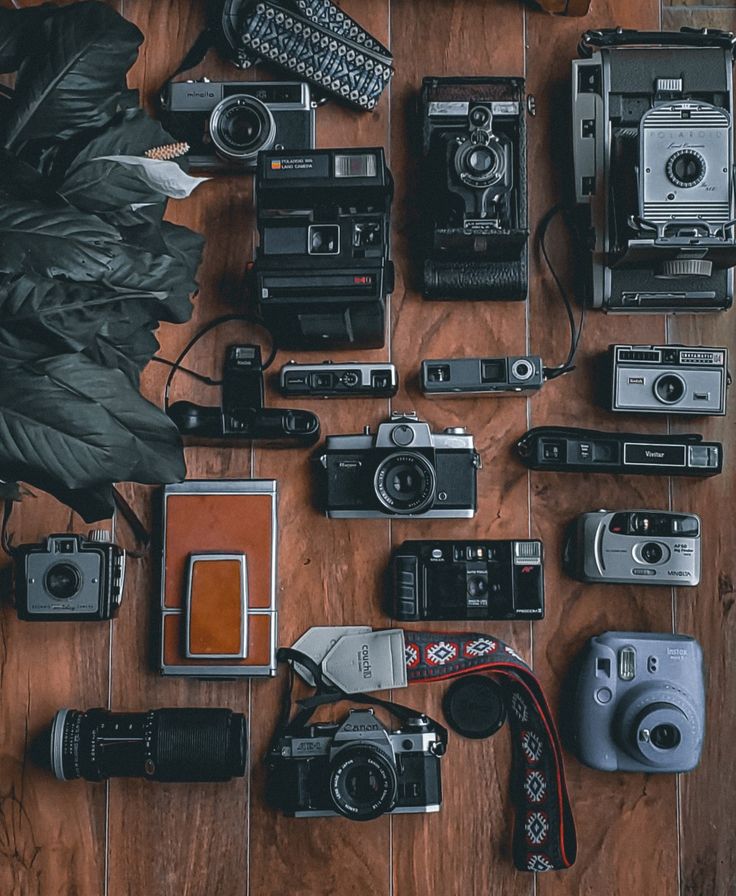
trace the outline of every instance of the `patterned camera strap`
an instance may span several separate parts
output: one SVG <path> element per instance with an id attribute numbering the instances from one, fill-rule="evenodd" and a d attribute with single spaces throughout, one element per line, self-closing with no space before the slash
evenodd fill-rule
<path id="1" fill-rule="evenodd" d="M 362 109 L 373 110 L 393 74 L 391 53 L 330 0 L 283 0 L 279 3 L 260 0 L 240 11 L 236 28 L 238 44 L 233 48 L 243 62 L 249 57 L 258 57 L 279 65 L 293 75 L 308 81 L 318 89 L 332 94 Z"/>
<path id="2" fill-rule="evenodd" d="M 425 682 L 485 671 L 492 674 L 504 691 L 511 731 L 513 752 L 512 797 L 515 807 L 515 824 L 513 842 L 514 863 L 519 870 L 534 871 L 560 870 L 572 866 L 576 856 L 576 833 L 565 781 L 562 751 L 555 723 L 540 685 L 533 672 L 513 649 L 495 637 L 474 633 L 440 633 L 405 630 L 406 656 L 409 683 Z"/>

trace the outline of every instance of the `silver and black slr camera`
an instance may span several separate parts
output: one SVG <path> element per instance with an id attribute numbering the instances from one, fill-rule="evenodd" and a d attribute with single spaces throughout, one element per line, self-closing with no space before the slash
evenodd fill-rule
<path id="1" fill-rule="evenodd" d="M 328 436 L 318 457 L 323 489 L 324 508 L 328 517 L 369 519 L 390 516 L 437 518 L 472 518 L 477 510 L 477 472 L 481 464 L 472 436 L 462 428 L 449 428 L 434 434 L 427 423 L 418 419 L 414 412 L 398 413 L 393 412 L 389 421 L 380 424 L 374 437 L 367 426 L 363 434 Z"/>
<path id="2" fill-rule="evenodd" d="M 728 382 L 727 349 L 696 346 L 611 345 L 607 354 L 605 376 L 601 379 L 608 387 L 605 405 L 613 411 L 695 415 L 724 415 L 726 411 L 726 393 Z"/>
<path id="3" fill-rule="evenodd" d="M 439 811 L 441 800 L 440 756 L 444 753 L 445 746 L 427 717 L 419 715 L 407 720 L 403 728 L 392 732 L 378 720 L 371 709 L 353 709 L 341 724 L 314 724 L 278 738 L 272 746 L 266 760 L 268 768 L 267 795 L 271 804 L 288 815 L 298 817 L 334 816 L 341 815 L 352 820 L 367 821 L 388 813 L 426 813 Z"/>
<path id="4" fill-rule="evenodd" d="M 686 772 L 696 768 L 700 758 L 705 729 L 705 699 L 702 652 L 699 643 L 693 637 L 664 633 L 606 632 L 590 640 L 581 659 L 576 687 L 572 736 L 575 752 L 584 764 L 603 771 L 653 772 L 666 773 Z"/>
<path id="5" fill-rule="evenodd" d="M 491 541 L 405 541 L 394 553 L 391 564 L 393 584 L 393 604 L 390 611 L 395 618 L 408 621 L 423 620 L 538 619 L 544 616 L 543 544 L 537 540 L 495 540 Z"/>
<path id="6" fill-rule="evenodd" d="M 106 620 L 115 617 L 123 596 L 126 551 L 110 542 L 108 531 L 94 529 L 87 538 L 71 534 L 50 535 L 43 543 L 22 545 L 14 549 L 15 567 L 14 571 L 16 608 L 19 618 L 28 621 L 63 620 L 85 621 Z"/>
<path id="7" fill-rule="evenodd" d="M 425 206 L 423 218 L 423 294 L 428 299 L 525 300 L 528 292 L 526 146 L 526 111 L 524 81 L 519 78 L 427 78 L 422 82 L 421 109 L 423 132 L 423 169 Z"/>
<path id="8" fill-rule="evenodd" d="M 612 311 L 633 312 L 719 310 L 729 308 L 733 300 L 733 266 L 736 262 L 732 76 L 734 36 L 714 29 L 644 33 L 623 29 L 611 29 L 584 33 L 580 46 L 582 59 L 573 62 L 573 141 L 576 195 L 580 208 L 584 243 L 593 245 L 591 265 L 582 288 L 592 306 Z"/>
<path id="9" fill-rule="evenodd" d="M 312 149 L 315 141 L 315 105 L 312 101 L 309 86 L 300 82 L 211 82 L 206 79 L 200 81 L 169 82 L 161 94 L 162 124 L 173 137 L 190 145 L 190 151 L 187 157 L 191 170 L 254 171 L 259 151 Z"/>
<path id="10" fill-rule="evenodd" d="M 697 515 L 654 510 L 644 510 L 611 512 L 602 510 L 582 514 L 570 527 L 564 551 L 565 566 L 569 574 L 583 582 L 634 583 L 641 585 L 693 586 L 699 584 L 701 567 L 701 523 Z"/>

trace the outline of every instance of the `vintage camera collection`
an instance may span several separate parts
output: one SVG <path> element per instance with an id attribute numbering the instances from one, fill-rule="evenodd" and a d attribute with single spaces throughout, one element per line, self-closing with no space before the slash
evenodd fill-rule
<path id="1" fill-rule="evenodd" d="M 724 311 L 732 304 L 736 247 L 731 79 L 733 39 L 721 32 L 643 35 L 619 29 L 585 34 L 573 70 L 573 146 L 579 229 L 593 249 L 579 289 L 588 306 L 618 312 Z M 316 105 L 305 82 L 202 82 L 171 83 L 163 93 L 164 120 L 171 133 L 192 145 L 192 167 L 254 173 L 259 245 L 248 275 L 254 305 L 278 346 L 322 351 L 382 347 L 394 275 L 389 243 L 393 184 L 382 147 L 314 149 Z M 416 127 L 422 138 L 422 289 L 426 299 L 524 301 L 529 290 L 526 143 L 527 98 L 521 78 L 426 78 L 418 91 Z M 268 479 L 237 482 L 190 482 L 164 488 L 160 521 L 162 553 L 159 668 L 163 674 L 213 678 L 275 675 L 277 667 L 277 483 Z M 574 702 L 574 748 L 579 759 L 596 770 L 685 772 L 697 766 L 705 726 L 702 654 L 695 639 L 678 634 L 607 632 L 591 639 L 580 663 Z M 419 713 L 402 717 L 402 727 L 391 731 L 363 706 L 338 722 L 280 728 L 267 754 L 269 801 L 286 813 L 300 817 L 336 814 L 365 821 L 385 813 L 438 812 L 441 802 L 440 761 L 445 746 L 436 722 Z M 328 434 L 312 460 L 321 509 L 332 519 L 470 519 L 477 513 L 480 454 L 468 430 L 441 428 L 405 411 L 359 434 Z M 39 749 L 59 779 L 139 775 L 155 780 L 222 780 L 245 773 L 245 720 L 227 710 L 175 709 L 128 715 L 60 710 Z M 543 620 L 545 551 L 538 540 L 481 541 L 454 536 L 451 540 L 406 540 L 390 557 L 386 592 L 388 615 L 399 620 Z M 696 586 L 701 578 L 701 523 L 695 513 L 626 507 L 586 512 L 570 523 L 561 561 L 570 576 L 585 583 Z M 615 413 L 724 415 L 729 377 L 725 347 L 614 344 L 601 362 L 602 405 Z M 121 600 L 126 553 L 93 534 L 90 540 L 64 534 L 18 549 L 15 565 L 17 612 L 23 620 L 110 619 Z M 515 445 L 519 459 L 534 471 L 713 476 L 723 469 L 723 447 L 696 434 L 658 435 L 548 426 L 531 429 Z M 234 345 L 225 356 L 221 407 L 201 407 L 182 400 L 167 409 L 183 434 L 196 439 L 265 439 L 295 448 L 319 439 L 320 421 L 311 411 L 264 406 L 264 365 L 257 345 Z M 547 379 L 573 368 L 547 368 L 539 355 L 428 359 L 421 364 L 419 387 L 426 396 L 533 395 Z M 393 363 L 332 360 L 302 363 L 296 358 L 280 368 L 277 388 L 290 399 L 392 397 L 399 387 Z M 363 678 L 371 663 L 357 651 Z"/>

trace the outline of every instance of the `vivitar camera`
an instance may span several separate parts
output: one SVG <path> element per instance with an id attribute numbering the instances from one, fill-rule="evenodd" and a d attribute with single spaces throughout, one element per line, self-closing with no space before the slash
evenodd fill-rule
<path id="1" fill-rule="evenodd" d="M 493 541 L 405 541 L 394 553 L 392 560 L 393 598 L 392 615 L 401 620 L 539 619 L 544 617 L 543 544 L 537 540 L 498 540 Z"/>
<path id="2" fill-rule="evenodd" d="M 28 621 L 62 620 L 67 621 L 90 621 L 109 620 L 116 615 L 123 596 L 126 551 L 111 543 L 109 533 L 104 530 L 92 530 L 88 538 L 72 534 L 49 535 L 43 543 L 21 545 L 14 549 L 15 565 L 14 573 L 16 610 L 19 618 Z"/>
<path id="3" fill-rule="evenodd" d="M 271 804 L 292 817 L 340 816 L 364 822 L 386 814 L 439 812 L 441 797 L 440 757 L 444 752 L 444 746 L 428 718 L 421 715 L 408 719 L 402 729 L 390 732 L 375 716 L 372 710 L 352 709 L 342 724 L 315 724 L 306 726 L 299 732 L 282 736 L 272 746 L 266 759 L 268 768 L 267 795 Z"/>
<path id="4" fill-rule="evenodd" d="M 162 124 L 173 137 L 189 144 L 188 162 L 191 170 L 240 171 L 254 171 L 259 151 L 287 149 L 292 150 L 312 149 L 315 142 L 315 109 L 308 84 L 297 82 L 211 82 L 206 79 L 199 81 L 169 82 L 161 94 Z"/>
<path id="5" fill-rule="evenodd" d="M 664 773 L 686 772 L 696 768 L 700 758 L 705 728 L 705 699 L 702 652 L 699 643 L 693 637 L 664 633 L 606 632 L 590 640 L 583 654 L 575 693 L 573 740 L 575 752 L 584 764 L 603 771 L 657 772 Z"/>
<path id="6" fill-rule="evenodd" d="M 517 78 L 427 78 L 422 82 L 421 109 L 423 132 L 423 194 L 425 201 L 423 220 L 423 294 L 428 299 L 525 300 L 528 292 L 526 138 L 524 79 Z"/>
<path id="7" fill-rule="evenodd" d="M 697 515 L 647 510 L 610 512 L 602 510 L 582 514 L 570 527 L 564 553 L 565 566 L 569 574 L 585 582 L 632 583 L 643 585 L 694 586 L 699 583 L 701 566 L 701 541 L 700 520 Z"/>
<path id="8" fill-rule="evenodd" d="M 358 346 L 379 347 L 384 344 L 386 295 L 394 289 L 394 269 L 389 257 L 390 209 L 394 185 L 381 148 L 322 150 L 305 153 L 261 153 L 255 178 L 260 243 L 252 270 L 252 283 L 260 314 L 282 347 L 318 348 Z"/>
<path id="9" fill-rule="evenodd" d="M 725 348 L 689 346 L 610 345 L 608 351 L 605 374 L 601 380 L 609 386 L 605 404 L 613 411 L 693 415 L 724 415 L 726 411 L 726 392 L 728 383 L 727 352 Z"/>
<path id="10" fill-rule="evenodd" d="M 477 510 L 477 471 L 481 464 L 472 436 L 462 428 L 449 428 L 434 434 L 427 423 L 419 420 L 414 412 L 402 413 L 393 412 L 389 421 L 380 424 L 374 437 L 367 426 L 363 434 L 328 436 L 318 458 L 322 476 L 324 507 L 327 517 L 375 519 L 390 516 L 437 518 L 472 518 Z"/>
<path id="11" fill-rule="evenodd" d="M 573 144 L 576 191 L 585 243 L 592 245 L 591 266 L 582 289 L 592 307 L 625 312 L 721 310 L 731 306 L 733 299 L 733 266 L 736 262 L 732 94 L 733 34 L 710 29 L 673 32 L 642 32 L 620 29 L 585 32 L 579 48 L 584 58 L 573 62 Z"/>

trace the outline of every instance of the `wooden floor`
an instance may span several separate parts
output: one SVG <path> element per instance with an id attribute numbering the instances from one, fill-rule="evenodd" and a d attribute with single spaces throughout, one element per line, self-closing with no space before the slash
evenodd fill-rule
<path id="1" fill-rule="evenodd" d="M 547 423 L 623 428 L 633 421 L 604 413 L 593 404 L 592 357 L 615 341 L 735 344 L 733 316 L 610 317 L 589 313 L 578 372 L 549 384 L 533 399 L 425 401 L 415 385 L 419 361 L 427 357 L 538 352 L 550 363 L 560 363 L 568 350 L 565 320 L 551 282 L 533 253 L 531 300 L 525 304 L 425 304 L 416 291 L 408 263 L 416 229 L 417 159 L 411 113 L 423 75 L 524 75 L 538 111 L 529 124 L 530 217 L 533 222 L 569 188 L 571 156 L 566 122 L 570 65 L 582 29 L 616 25 L 646 29 L 695 25 L 736 26 L 733 0 L 706 8 L 691 4 L 660 9 L 657 0 L 595 0 L 587 20 L 552 19 L 517 0 L 344 0 L 342 6 L 393 50 L 398 74 L 375 114 L 356 114 L 331 103 L 317 113 L 320 145 L 385 145 L 397 185 L 393 220 L 397 286 L 391 302 L 391 330 L 386 349 L 359 355 L 396 362 L 403 384 L 392 408 L 414 408 L 437 428 L 465 424 L 474 434 L 485 464 L 479 478 L 479 513 L 471 522 L 326 521 L 313 508 L 307 451 L 187 448 L 189 477 L 276 477 L 281 489 L 280 593 L 281 643 L 290 645 L 309 625 L 363 623 L 385 628 L 380 581 L 392 546 L 407 537 L 541 537 L 547 550 L 547 617 L 539 623 L 483 626 L 515 646 L 533 665 L 554 702 L 571 658 L 591 635 L 610 629 L 677 631 L 696 635 L 704 649 L 708 671 L 708 729 L 701 767 L 689 776 L 610 775 L 586 769 L 569 757 L 567 769 L 579 838 L 578 862 L 567 872 L 535 876 L 515 871 L 510 856 L 509 746 L 506 733 L 481 743 L 452 738 L 443 766 L 444 805 L 439 815 L 386 818 L 361 826 L 338 818 L 306 821 L 280 818 L 264 805 L 261 758 L 272 730 L 281 682 L 205 683 L 160 678 L 152 666 L 148 637 L 155 563 L 131 560 L 125 602 L 115 623 L 77 625 L 20 623 L 6 601 L 0 614 L 0 896 L 214 896 L 300 894 L 488 894 L 510 896 L 577 894 L 724 896 L 736 893 L 736 845 L 734 838 L 736 711 L 733 686 L 736 651 L 733 420 L 697 421 L 696 430 L 727 443 L 731 464 L 722 476 L 703 482 L 640 477 L 530 475 L 511 455 L 512 442 L 531 425 Z M 27 743 L 59 707 L 137 709 L 167 705 L 224 705 L 246 713 L 249 720 L 249 775 L 228 785 L 159 785 L 113 779 L 109 784 L 60 783 L 25 761 Z M 634 506 L 670 507 L 703 515 L 704 571 L 700 588 L 674 591 L 577 585 L 562 574 L 558 561 L 563 524 L 583 510 Z M 196 328 L 217 314 L 242 307 L 244 264 L 252 257 L 254 235 L 249 178 L 212 181 L 186 202 L 171 204 L 171 219 L 204 232 L 208 240 L 195 316 L 190 325 L 161 329 L 162 355 L 173 357 Z M 131 80 L 148 102 L 201 30 L 203 2 L 191 0 L 110 0 L 147 35 Z M 63 508 L 40 495 L 25 501 L 12 527 L 26 543 L 52 531 L 86 529 Z M 340 401 L 316 404 L 325 434 L 355 432 L 386 417 L 389 401 Z M 238 326 L 207 338 L 190 360 L 193 367 L 216 375 L 224 345 L 254 334 Z M 442 684 L 400 696 L 439 717 Z M 215 403 L 210 390 L 181 377 L 175 396 Z M 145 377 L 145 392 L 159 402 L 164 368 L 152 364 Z M 151 524 L 149 490 L 125 486 L 140 513 Z M 640 424 L 653 432 L 689 430 L 693 424 L 662 420 Z M 213 58 L 196 73 L 235 78 L 238 74 Z M 563 261 L 567 243 L 554 240 L 554 255 Z"/>

